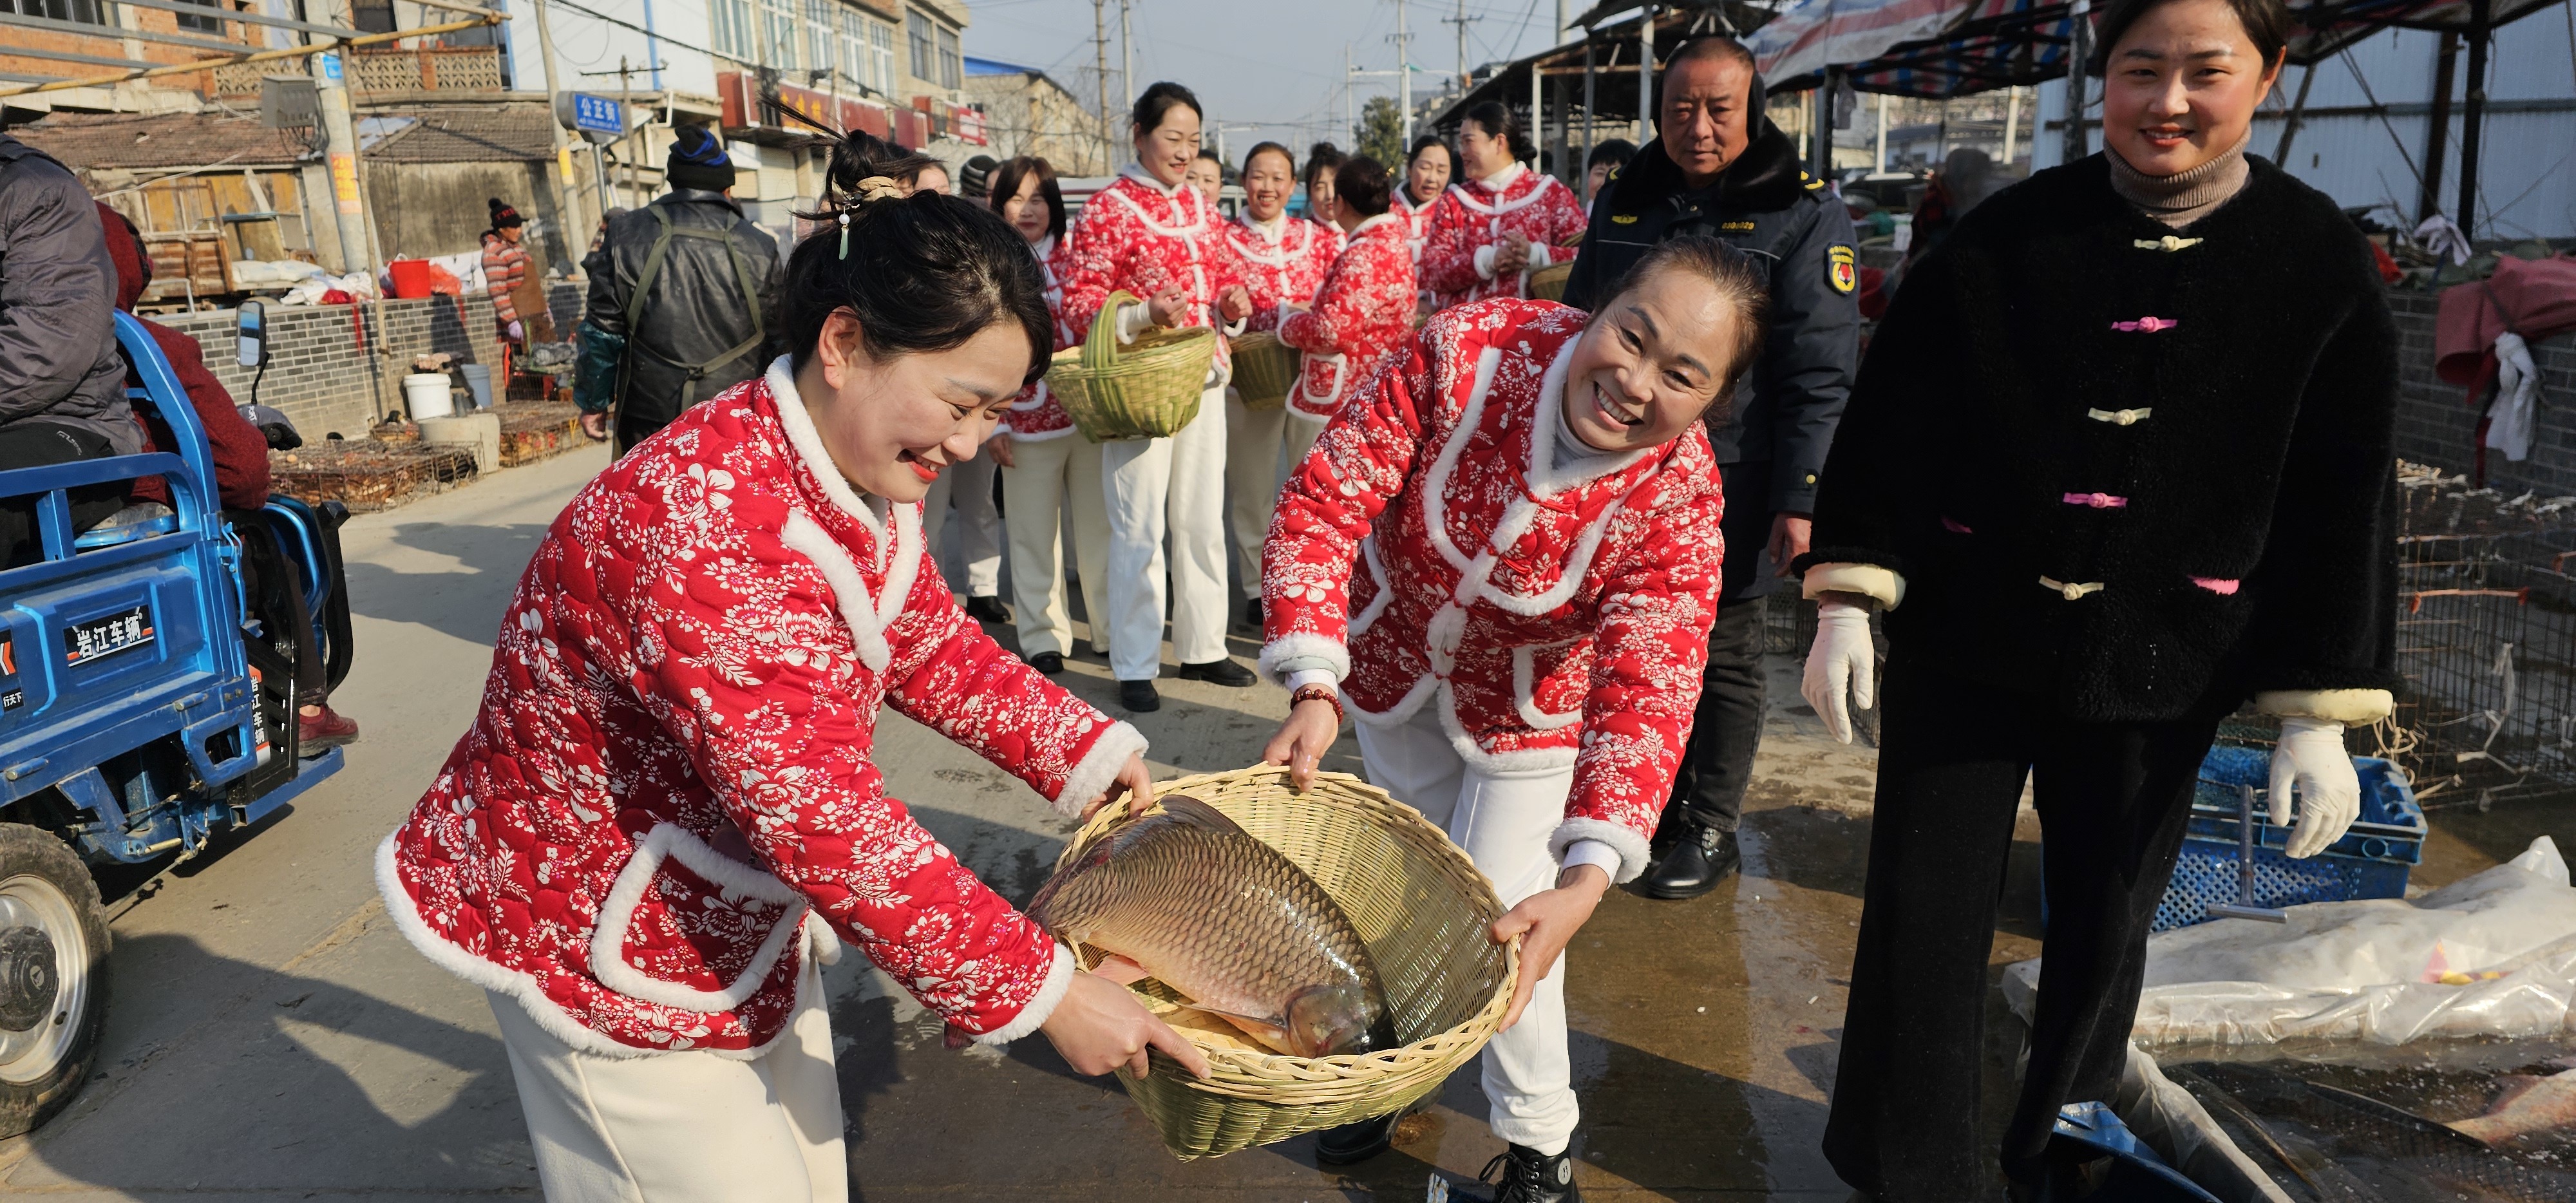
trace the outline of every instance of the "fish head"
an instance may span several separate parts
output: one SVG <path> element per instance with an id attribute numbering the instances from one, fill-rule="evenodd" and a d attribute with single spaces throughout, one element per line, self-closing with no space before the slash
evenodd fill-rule
<path id="1" fill-rule="evenodd" d="M 1371 1034 L 1379 1019 L 1381 1007 L 1365 987 L 1355 984 L 1333 984 L 1305 987 L 1291 996 L 1285 1009 L 1287 1039 L 1298 1055 L 1311 1057 L 1373 1052 Z"/>

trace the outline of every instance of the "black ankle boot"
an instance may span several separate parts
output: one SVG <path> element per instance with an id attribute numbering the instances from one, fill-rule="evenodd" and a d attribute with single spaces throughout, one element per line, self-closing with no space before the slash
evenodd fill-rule
<path id="1" fill-rule="evenodd" d="M 1257 673 L 1228 658 L 1200 664 L 1182 664 L 1178 675 L 1181 679 L 1206 681 L 1223 686 L 1237 688 L 1249 687 L 1260 681 Z"/>
<path id="2" fill-rule="evenodd" d="M 1696 898 L 1716 889 L 1739 870 L 1741 855 L 1736 833 L 1712 828 L 1691 819 L 1677 824 L 1669 849 L 1649 867 L 1639 886 L 1651 898 L 1673 900 Z"/>
<path id="3" fill-rule="evenodd" d="M 1321 1164 L 1337 1166 L 1354 1164 L 1374 1157 L 1391 1147 L 1393 1129 L 1401 1116 L 1400 1112 L 1324 1130 L 1317 1136 L 1317 1159 Z"/>
<path id="4" fill-rule="evenodd" d="M 1002 624 L 1011 622 L 1010 612 L 996 596 L 970 596 L 963 608 L 967 615 L 980 621 Z"/>
<path id="5" fill-rule="evenodd" d="M 1492 1184 L 1495 1188 L 1483 1203 L 1580 1203 L 1580 1193 L 1574 1181 L 1573 1160 L 1569 1151 L 1552 1156 L 1545 1155 L 1525 1146 L 1510 1144 L 1506 1151 L 1489 1161 L 1479 1176 L 1478 1182 Z"/>
<path id="6" fill-rule="evenodd" d="M 1159 694 L 1153 680 L 1122 681 L 1118 685 L 1120 703 L 1125 710 L 1140 713 L 1159 710 Z"/>

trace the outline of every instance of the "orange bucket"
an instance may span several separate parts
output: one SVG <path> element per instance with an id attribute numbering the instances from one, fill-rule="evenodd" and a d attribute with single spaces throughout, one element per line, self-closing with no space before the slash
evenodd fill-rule
<path id="1" fill-rule="evenodd" d="M 387 266 L 391 279 L 391 291 L 394 298 L 407 299 L 424 298 L 432 295 L 433 283 L 432 265 L 428 260 L 412 259 L 389 260 Z"/>

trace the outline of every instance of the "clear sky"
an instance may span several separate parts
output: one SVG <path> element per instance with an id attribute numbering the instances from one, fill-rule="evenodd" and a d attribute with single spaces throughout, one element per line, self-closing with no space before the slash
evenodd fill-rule
<path id="1" fill-rule="evenodd" d="M 1252 143 L 1269 137 L 1299 147 L 1323 137 L 1347 146 L 1343 68 L 1346 46 L 1360 70 L 1391 70 L 1396 64 L 1396 0 L 1129 0 L 1137 86 L 1165 78 L 1184 83 L 1199 95 L 1211 122 L 1224 124 L 1227 149 L 1235 158 Z M 1089 0 L 967 0 L 973 19 L 964 39 L 967 54 L 1040 68 L 1088 102 L 1094 94 L 1093 7 Z M 1469 65 L 1517 58 L 1548 46 L 1558 0 L 1464 0 Z M 1408 0 L 1413 65 L 1447 75 L 1456 71 L 1459 0 Z M 1121 87 L 1117 1 L 1105 4 L 1111 106 L 1122 111 L 1133 93 Z M 1390 75 L 1357 79 L 1353 109 L 1373 95 L 1394 95 L 1396 80 Z M 1439 90 L 1438 76 L 1416 75 L 1416 99 Z M 1589 0 L 1566 0 L 1569 18 L 1590 7 Z"/>

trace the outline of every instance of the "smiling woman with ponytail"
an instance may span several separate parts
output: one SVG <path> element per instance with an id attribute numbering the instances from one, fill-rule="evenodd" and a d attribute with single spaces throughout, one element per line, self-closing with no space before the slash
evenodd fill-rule
<path id="1" fill-rule="evenodd" d="M 818 968 L 851 941 L 962 1037 L 993 1045 L 1043 1031 L 1078 1071 L 1144 1070 L 1149 1043 L 1203 1073 L 1204 1058 L 1117 987 L 1076 971 L 1071 954 L 972 875 L 887 795 L 872 739 L 881 704 L 944 733 L 1022 780 L 1067 816 L 1150 796 L 1142 736 L 1054 686 L 967 621 L 924 551 L 919 501 L 940 473 L 973 454 L 1054 347 L 1041 278 L 1020 236 L 979 204 L 902 187 L 900 162 L 844 146 L 819 230 L 794 250 L 779 297 L 787 351 L 760 376 L 687 411 L 587 485 L 550 527 L 504 616 L 482 709 L 408 819 L 379 848 L 378 882 L 397 927 L 432 960 L 487 990 L 507 1048 L 548 1198 L 843 1200 L 848 1186 L 830 1023 Z"/>

